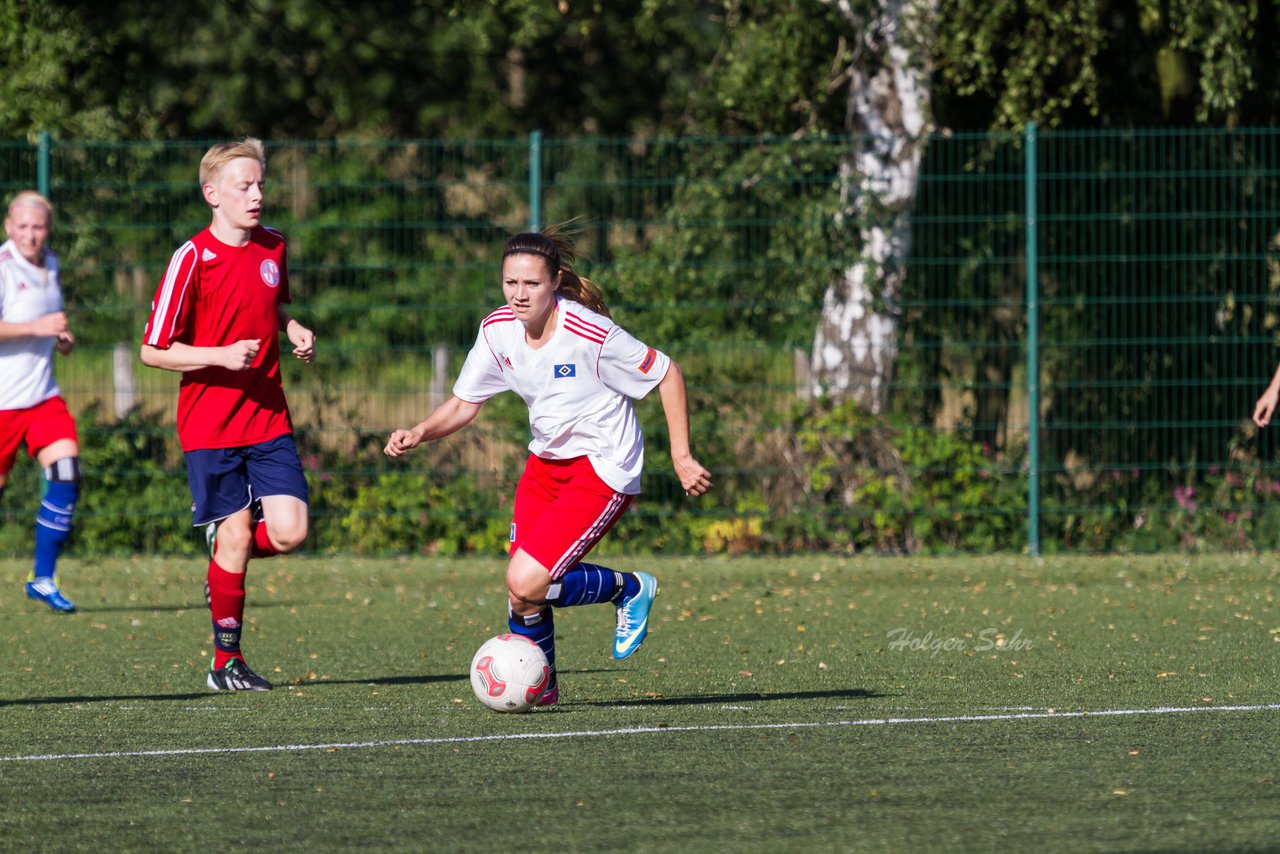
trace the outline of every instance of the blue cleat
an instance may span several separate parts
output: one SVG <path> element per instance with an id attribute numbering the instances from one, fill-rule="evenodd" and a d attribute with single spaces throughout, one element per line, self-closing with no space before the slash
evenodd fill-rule
<path id="1" fill-rule="evenodd" d="M 63 596 L 55 582 L 50 578 L 38 578 L 25 584 L 26 595 L 30 598 L 46 603 L 55 613 L 71 613 L 76 610 L 76 606 Z"/>
<path id="2" fill-rule="evenodd" d="M 636 651 L 645 638 L 651 605 L 659 592 L 658 583 L 654 576 L 643 572 L 636 572 L 635 575 L 640 584 L 640 590 L 632 596 L 623 599 L 617 610 L 617 619 L 613 655 L 614 659 L 625 659 Z"/>

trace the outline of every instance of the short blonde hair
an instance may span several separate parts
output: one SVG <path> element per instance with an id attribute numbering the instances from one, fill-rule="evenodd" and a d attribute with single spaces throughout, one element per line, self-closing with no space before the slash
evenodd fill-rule
<path id="1" fill-rule="evenodd" d="M 241 141 L 221 143 L 210 148 L 202 158 L 199 170 L 199 179 L 201 188 L 213 182 L 224 166 L 231 161 L 240 158 L 256 159 L 265 171 L 266 166 L 264 146 L 260 139 L 248 137 Z"/>
<path id="2" fill-rule="evenodd" d="M 32 190 L 26 190 L 18 193 L 11 201 L 8 207 L 8 212 L 10 216 L 15 208 L 21 206 L 39 207 L 46 211 L 51 222 L 53 217 L 53 207 L 47 198 L 39 192 Z"/>

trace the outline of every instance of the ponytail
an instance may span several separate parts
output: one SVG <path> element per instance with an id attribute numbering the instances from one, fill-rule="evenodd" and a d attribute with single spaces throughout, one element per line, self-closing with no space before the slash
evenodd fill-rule
<path id="1" fill-rule="evenodd" d="M 573 240 L 575 233 L 567 230 L 563 225 L 548 226 L 542 233 L 526 232 L 514 235 L 505 242 L 502 259 L 514 254 L 533 254 L 547 259 L 553 278 L 557 272 L 561 274 L 561 282 L 557 293 L 606 317 L 611 316 L 605 303 L 601 289 L 593 282 L 577 273 L 574 269 L 578 256 Z"/>

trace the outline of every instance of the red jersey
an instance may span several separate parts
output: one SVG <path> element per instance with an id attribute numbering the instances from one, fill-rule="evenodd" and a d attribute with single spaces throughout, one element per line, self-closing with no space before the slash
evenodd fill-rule
<path id="1" fill-rule="evenodd" d="M 259 339 L 262 344 L 252 365 L 242 372 L 213 366 L 182 373 L 177 412 L 178 435 L 184 451 L 242 446 L 261 443 L 293 431 L 280 377 L 278 306 L 290 302 L 285 240 L 278 232 L 261 226 L 251 230 L 249 243 L 238 248 L 221 242 L 206 228 L 176 250 L 156 293 L 143 343 L 164 350 L 176 341 L 195 347 L 225 346 L 246 339 Z"/>

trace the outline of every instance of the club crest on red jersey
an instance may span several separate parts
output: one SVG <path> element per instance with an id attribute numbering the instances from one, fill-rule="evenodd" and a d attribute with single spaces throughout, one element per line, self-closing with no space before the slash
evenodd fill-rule
<path id="1" fill-rule="evenodd" d="M 264 283 L 273 288 L 279 285 L 280 279 L 280 270 L 276 262 L 270 259 L 265 259 L 260 266 L 260 274 Z"/>

